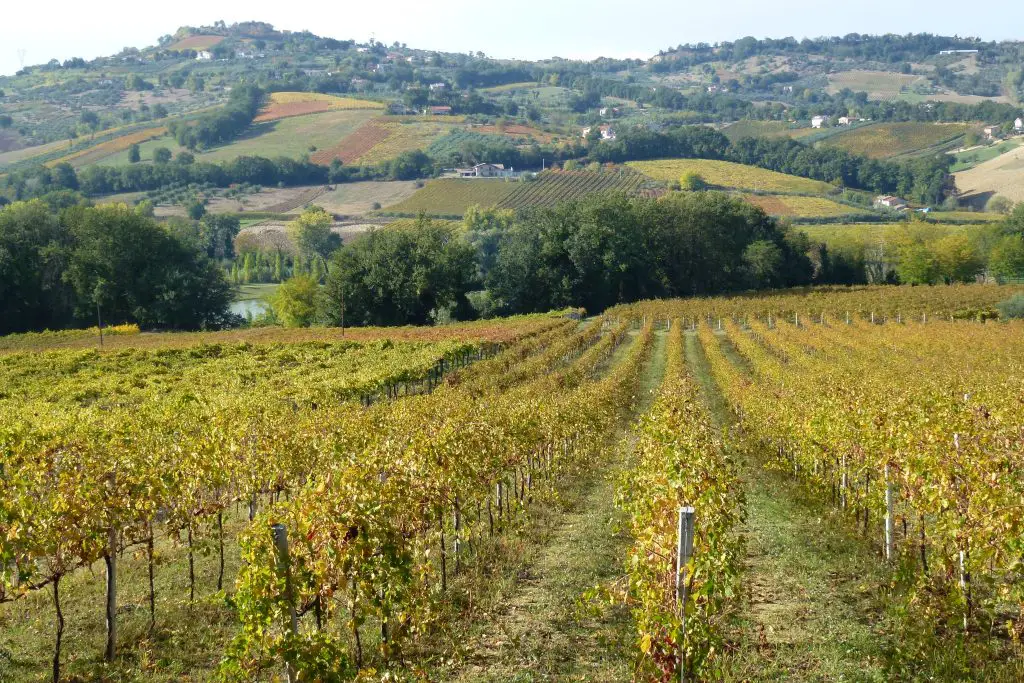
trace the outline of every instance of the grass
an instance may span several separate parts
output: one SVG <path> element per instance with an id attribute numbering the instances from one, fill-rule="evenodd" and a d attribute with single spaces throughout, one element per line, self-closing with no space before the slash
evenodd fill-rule
<path id="1" fill-rule="evenodd" d="M 953 154 L 955 162 L 949 170 L 954 173 L 964 171 L 1016 149 L 1024 140 L 1020 138 L 1015 138 L 995 144 Z"/>
<path id="2" fill-rule="evenodd" d="M 276 292 L 280 285 L 275 283 L 268 283 L 264 284 L 247 284 L 238 286 L 237 292 L 234 298 L 234 302 L 253 301 L 263 301 L 267 300 Z"/>
<path id="3" fill-rule="evenodd" d="M 164 136 L 167 132 L 165 125 L 141 130 L 106 141 L 94 146 L 83 149 L 56 160 L 47 163 L 46 165 L 52 167 L 59 163 L 66 162 L 77 168 L 83 167 L 117 154 L 123 151 L 126 162 L 128 151 L 132 145 L 158 139 Z"/>
<path id="4" fill-rule="evenodd" d="M 821 218 L 834 218 L 869 213 L 867 209 L 861 210 L 821 197 L 814 197 L 790 195 L 761 195 L 745 194 L 742 199 L 760 208 L 772 216 L 806 219 Z"/>
<path id="5" fill-rule="evenodd" d="M 520 681 L 555 680 L 620 681 L 632 678 L 635 647 L 629 612 L 623 604 L 598 609 L 583 596 L 599 587 L 609 588 L 623 578 L 622 560 L 630 542 L 622 532 L 621 512 L 614 507 L 616 482 L 633 442 L 624 427 L 609 446 L 609 456 L 599 466 L 583 472 L 563 490 L 556 503 L 539 512 L 533 529 L 522 535 L 533 540 L 523 545 L 518 557 L 509 557 L 503 574 L 498 576 L 490 603 L 479 608 L 482 617 L 462 624 L 450 638 L 458 654 L 449 665 L 440 667 L 430 678 L 457 681 Z M 652 355 L 642 375 L 640 389 L 629 417 L 636 417 L 650 406 L 665 369 L 665 334 L 656 333 Z M 619 362 L 628 351 L 629 343 L 618 348 L 609 365 Z"/>
<path id="6" fill-rule="evenodd" d="M 69 147 L 69 142 L 66 140 L 60 140 L 52 142 L 24 148 L 7 152 L 0 153 L 0 169 L 28 159 L 50 153 L 60 149 Z"/>
<path id="7" fill-rule="evenodd" d="M 333 190 L 318 196 L 313 203 L 336 215 L 361 215 L 374 210 L 374 204 L 379 204 L 383 207 L 401 202 L 412 196 L 417 190 L 415 181 L 368 181 L 364 182 L 337 184 Z"/>
<path id="8" fill-rule="evenodd" d="M 941 238 L 951 234 L 972 233 L 980 229 L 982 225 L 949 225 L 925 223 L 903 223 L 864 223 L 817 225 L 801 225 L 798 229 L 804 232 L 815 242 L 825 243 L 830 249 L 857 249 L 882 242 L 893 244 L 910 237 L 922 237 L 928 240 Z"/>
<path id="9" fill-rule="evenodd" d="M 884 71 L 854 70 L 829 75 L 830 91 L 837 92 L 844 88 L 849 88 L 855 92 L 863 91 L 868 93 L 870 99 L 876 100 L 895 99 L 907 88 L 917 83 L 928 82 L 925 78 L 920 76 Z"/>
<path id="10" fill-rule="evenodd" d="M 863 155 L 877 159 L 882 159 L 927 152 L 954 145 L 971 127 L 966 124 L 912 123 L 881 123 L 858 127 L 829 137 L 823 144 L 840 148 L 855 154 Z"/>
<path id="11" fill-rule="evenodd" d="M 667 160 L 628 162 L 628 166 L 659 181 L 668 182 L 677 182 L 687 173 L 697 173 L 709 184 L 718 188 L 817 194 L 825 194 L 835 189 L 826 183 L 746 165 L 725 161 L 694 159 L 671 159 Z"/>
<path id="12" fill-rule="evenodd" d="M 432 215 L 447 216 L 462 216 L 470 206 L 477 205 L 488 207 L 496 205 L 516 189 L 519 183 L 496 179 L 440 179 L 427 182 L 423 188 L 405 200 L 391 206 L 385 207 L 388 212 L 415 214 L 422 212 Z"/>

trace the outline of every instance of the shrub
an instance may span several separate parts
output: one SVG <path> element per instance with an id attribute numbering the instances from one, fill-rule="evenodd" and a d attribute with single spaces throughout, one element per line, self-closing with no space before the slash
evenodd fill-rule
<path id="1" fill-rule="evenodd" d="M 1024 318 L 1024 294 L 1018 293 L 1006 300 L 998 303 L 996 307 L 999 313 L 1001 319 L 1019 319 Z"/>

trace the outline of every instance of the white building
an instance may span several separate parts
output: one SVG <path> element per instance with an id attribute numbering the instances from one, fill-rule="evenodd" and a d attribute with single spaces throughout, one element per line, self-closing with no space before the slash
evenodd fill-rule
<path id="1" fill-rule="evenodd" d="M 1014 126 L 1014 130 L 1016 133 L 1020 133 L 1024 132 L 1024 119 L 1019 117 L 1015 119 Z"/>
<path id="2" fill-rule="evenodd" d="M 460 176 L 466 178 L 485 178 L 508 177 L 514 175 L 514 170 L 510 168 L 506 169 L 503 164 L 497 164 L 481 163 L 469 168 L 456 169 Z"/>
<path id="3" fill-rule="evenodd" d="M 811 128 L 822 128 L 829 120 L 828 116 L 821 115 L 817 115 L 811 118 Z"/>
<path id="4" fill-rule="evenodd" d="M 889 195 L 884 195 L 876 198 L 874 204 L 875 208 L 883 208 L 895 210 L 904 210 L 908 208 L 908 203 L 901 198 Z"/>
<path id="5" fill-rule="evenodd" d="M 601 125 L 599 128 L 602 140 L 615 140 L 617 136 L 615 130 L 609 125 Z M 592 127 L 587 127 L 582 130 L 582 138 L 586 139 L 592 130 Z"/>
<path id="6" fill-rule="evenodd" d="M 447 87 L 447 83 L 443 82 L 437 82 L 429 85 L 429 90 L 433 92 L 434 91 L 444 91 Z"/>
<path id="7" fill-rule="evenodd" d="M 198 52 L 196 56 L 196 61 L 211 61 L 213 58 L 213 54 L 209 51 L 204 50 Z"/>

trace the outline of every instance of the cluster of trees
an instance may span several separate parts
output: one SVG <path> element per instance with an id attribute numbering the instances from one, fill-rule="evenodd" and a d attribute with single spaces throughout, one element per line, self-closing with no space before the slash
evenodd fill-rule
<path id="1" fill-rule="evenodd" d="M 230 141 L 248 129 L 261 108 L 264 98 L 264 92 L 258 87 L 251 85 L 239 85 L 232 89 L 228 104 L 223 108 L 190 122 L 182 121 L 172 121 L 167 128 L 179 145 L 192 150 L 207 148 Z"/>
<path id="2" fill-rule="evenodd" d="M 0 210 L 0 325 L 0 334 L 95 324 L 99 314 L 105 324 L 135 323 L 147 328 L 180 329 L 215 328 L 232 322 L 227 310 L 232 292 L 220 266 L 193 245 L 175 236 L 150 217 L 121 205 L 94 207 L 78 204 L 57 211 L 45 202 L 36 200 L 28 202 L 17 202 Z M 216 251 L 223 234 L 213 230 L 208 248 Z"/>
<path id="3" fill-rule="evenodd" d="M 706 126 L 685 126 L 661 131 L 631 129 L 622 131 L 614 141 L 603 141 L 593 145 L 589 152 L 590 158 L 602 162 L 620 162 L 628 160 L 677 157 L 727 160 L 832 183 L 840 186 L 882 193 L 893 193 L 924 204 L 940 204 L 952 188 L 952 179 L 948 171 L 953 160 L 947 155 L 938 155 L 899 162 L 875 160 L 832 147 L 816 148 L 788 138 L 746 138 L 733 143 L 721 133 Z"/>
<path id="4" fill-rule="evenodd" d="M 379 325 L 420 324 L 449 319 L 551 310 L 572 305 L 596 312 L 618 303 L 653 297 L 707 295 L 726 291 L 835 281 L 844 274 L 843 264 L 813 249 L 802 233 L 788 233 L 758 209 L 720 193 L 680 193 L 661 200 L 611 195 L 515 214 L 505 211 L 473 209 L 467 214 L 462 232 L 421 217 L 415 227 L 374 229 L 334 252 L 327 266 L 326 285 L 319 291 L 305 279 L 281 291 L 273 306 L 279 317 L 300 325 L 319 320 L 329 324 Z"/>

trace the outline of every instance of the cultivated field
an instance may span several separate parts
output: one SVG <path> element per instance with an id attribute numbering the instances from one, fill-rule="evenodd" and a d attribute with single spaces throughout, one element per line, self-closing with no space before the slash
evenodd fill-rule
<path id="1" fill-rule="evenodd" d="M 375 204 L 385 207 L 399 203 L 411 197 L 417 190 L 415 181 L 368 181 L 365 182 L 338 184 L 335 189 L 318 196 L 314 203 L 333 214 L 345 216 L 360 215 L 375 210 Z"/>
<path id="2" fill-rule="evenodd" d="M 927 84 L 928 80 L 924 77 L 908 74 L 901 74 L 893 72 L 854 70 L 829 75 L 829 92 L 835 93 L 844 88 L 848 88 L 856 92 L 867 92 L 870 100 L 887 100 L 899 98 L 900 94 L 915 84 Z"/>
<path id="3" fill-rule="evenodd" d="M 828 137 L 822 144 L 842 148 L 852 153 L 880 159 L 914 155 L 920 153 L 943 151 L 956 145 L 971 126 L 966 124 L 909 123 L 879 123 L 855 128 Z"/>
<path id="4" fill-rule="evenodd" d="M 258 123 L 290 117 L 330 111 L 365 110 L 380 110 L 384 109 L 384 104 L 379 102 L 317 93 L 293 92 L 273 92 L 269 97 L 269 101 L 254 120 Z"/>
<path id="5" fill-rule="evenodd" d="M 789 137 L 797 130 L 790 128 L 790 124 L 780 121 L 768 121 L 742 120 L 724 127 L 721 132 L 734 142 L 746 137 Z"/>
<path id="6" fill-rule="evenodd" d="M 1024 201 L 1024 146 L 1018 146 L 999 156 L 967 170 L 955 174 L 956 185 L 963 196 L 968 199 L 973 196 L 1003 196 L 1015 202 Z"/>
<path id="7" fill-rule="evenodd" d="M 217 45 L 224 40 L 224 36 L 208 35 L 193 35 L 178 41 L 167 47 L 167 49 L 172 51 L 187 50 L 208 50 Z"/>
<path id="8" fill-rule="evenodd" d="M 741 197 L 746 201 L 760 208 L 770 215 L 779 217 L 801 219 L 824 218 L 836 218 L 844 216 L 871 213 L 866 209 L 857 209 L 825 198 L 791 195 L 761 195 L 745 194 Z"/>
<path id="9" fill-rule="evenodd" d="M 595 171 L 584 170 L 578 171 L 549 171 L 539 174 L 534 180 L 517 183 L 514 191 L 499 202 L 497 207 L 515 210 L 534 207 L 552 207 L 562 202 L 580 200 L 595 194 L 620 193 L 632 194 L 643 191 L 645 185 L 650 184 L 645 176 L 626 167 Z M 660 189 L 650 188 L 651 193 L 659 193 Z"/>
<path id="10" fill-rule="evenodd" d="M 96 163 L 125 151 L 125 161 L 127 161 L 127 151 L 132 145 L 139 144 L 141 150 L 141 145 L 146 142 L 156 140 L 166 135 L 167 127 L 159 126 L 120 136 L 93 146 L 77 151 L 59 159 L 49 162 L 45 165 L 52 167 L 59 163 L 66 162 L 77 168 L 81 168 Z"/>
<path id="11" fill-rule="evenodd" d="M 821 242 L 833 249 L 851 249 L 857 251 L 863 248 L 883 244 L 894 246 L 909 239 L 927 241 L 936 240 L 952 234 L 971 234 L 977 232 L 983 225 L 958 225 L 911 222 L 899 223 L 864 223 L 813 225 L 800 225 L 799 230 L 806 233 L 814 242 Z"/>
<path id="12" fill-rule="evenodd" d="M 41 145 L 37 145 L 0 153 L 0 169 L 27 159 L 49 153 L 70 146 L 68 140 L 61 140 Z"/>
<path id="13" fill-rule="evenodd" d="M 753 190 L 757 191 L 826 194 L 835 189 L 826 183 L 741 164 L 726 161 L 694 159 L 629 162 L 628 166 L 650 177 L 663 182 L 679 182 L 682 177 L 689 173 L 697 173 L 709 184 L 717 188 Z"/>
<path id="14" fill-rule="evenodd" d="M 389 212 L 411 214 L 426 213 L 431 215 L 450 216 L 462 216 L 470 206 L 478 205 L 485 207 L 495 206 L 515 191 L 521 183 L 495 179 L 438 179 L 428 181 L 424 187 L 403 201 L 384 208 Z"/>
<path id="15" fill-rule="evenodd" d="M 378 164 L 389 160 L 405 152 L 427 148 L 454 128 L 463 126 L 465 122 L 459 117 L 437 117 L 427 118 L 405 117 L 378 117 L 366 122 L 350 134 L 331 145 L 320 150 L 311 157 L 316 163 L 325 164 L 336 158 L 347 164 Z"/>

